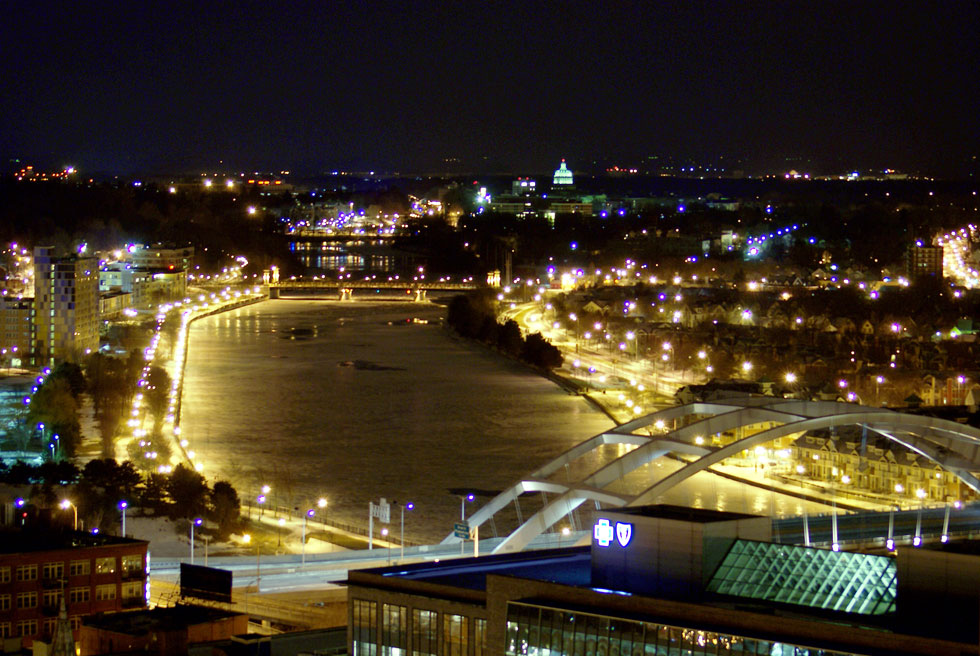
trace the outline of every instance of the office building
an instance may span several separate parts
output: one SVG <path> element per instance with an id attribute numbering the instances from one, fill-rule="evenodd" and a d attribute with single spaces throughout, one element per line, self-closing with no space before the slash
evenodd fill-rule
<path id="1" fill-rule="evenodd" d="M 32 347 L 37 364 L 52 365 L 59 361 L 78 361 L 86 354 L 97 350 L 99 346 L 99 271 L 97 259 L 76 255 L 58 256 L 52 247 L 41 246 L 34 249 L 35 284 L 34 317 Z"/>
<path id="2" fill-rule="evenodd" d="M 813 656 L 932 654 L 977 654 L 977 590 L 980 583 L 980 563 L 976 556 L 901 547 L 896 555 L 836 551 L 772 542 L 770 518 L 669 506 L 650 506 L 595 511 L 591 546 L 402 565 L 348 573 L 350 654 L 537 655 L 618 656 L 735 654 Z"/>

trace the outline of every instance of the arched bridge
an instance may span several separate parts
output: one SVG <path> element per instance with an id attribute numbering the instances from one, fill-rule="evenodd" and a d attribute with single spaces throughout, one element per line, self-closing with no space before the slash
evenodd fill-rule
<path id="1" fill-rule="evenodd" d="M 495 548 L 495 552 L 518 551 L 589 500 L 598 508 L 647 505 L 678 484 L 736 454 L 785 436 L 799 435 L 812 430 L 855 425 L 905 447 L 958 477 L 971 489 L 980 493 L 980 430 L 951 421 L 854 404 L 761 397 L 745 397 L 715 402 L 695 403 L 671 407 L 634 420 L 582 442 L 494 497 L 468 519 L 471 529 L 489 522 L 495 528 L 494 516 L 515 504 L 519 526 Z M 668 456 L 685 456 L 684 465 L 669 475 L 641 483 L 640 488 L 624 492 L 623 480 L 645 465 Z M 543 507 L 525 520 L 522 516 L 518 499 L 523 493 L 542 493 Z M 714 447 L 705 445 L 702 437 L 735 431 L 736 439 L 727 445 Z M 602 457 L 609 445 L 618 445 L 615 458 Z M 575 471 L 587 470 L 568 481 L 569 466 L 575 463 Z M 458 542 L 460 538 L 450 535 L 442 543 Z"/>

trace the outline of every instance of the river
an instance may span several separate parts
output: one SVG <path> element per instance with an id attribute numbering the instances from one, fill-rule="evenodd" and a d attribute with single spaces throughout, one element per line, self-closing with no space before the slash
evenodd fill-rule
<path id="1" fill-rule="evenodd" d="M 246 504 L 253 503 L 263 483 L 272 487 L 268 502 L 289 507 L 311 508 L 320 496 L 329 499 L 328 517 L 365 526 L 369 501 L 385 498 L 417 505 L 406 517 L 406 537 L 423 543 L 442 540 L 459 517 L 460 501 L 448 488 L 504 489 L 573 445 L 613 426 L 606 415 L 521 365 L 476 344 L 454 338 L 439 324 L 445 309 L 435 304 L 388 301 L 365 302 L 286 299 L 268 301 L 198 320 L 191 325 L 182 407 L 182 434 L 204 464 L 207 478 L 231 480 Z M 703 472 L 666 493 L 661 502 L 781 516 L 825 512 L 827 507 L 780 495 Z M 658 461 L 629 476 L 636 491 L 679 467 L 677 461 Z M 539 498 L 522 500 L 524 519 L 541 506 Z M 497 520 L 502 533 L 516 524 L 516 512 Z M 622 455 L 624 447 L 604 447 L 603 457 Z M 489 498 L 481 498 L 467 508 L 468 515 Z"/>
<path id="2" fill-rule="evenodd" d="M 429 541 L 441 540 L 459 515 L 460 501 L 446 490 L 456 487 L 502 489 L 576 443 L 612 426 L 612 422 L 582 399 L 568 394 L 523 366 L 479 346 L 452 338 L 439 323 L 445 308 L 429 303 L 298 300 L 269 301 L 203 319 L 191 324 L 183 398 L 181 432 L 204 463 L 207 477 L 231 480 L 244 498 L 254 499 L 263 483 L 271 486 L 270 501 L 285 506 L 305 506 L 323 495 L 329 500 L 328 517 L 365 525 L 369 501 L 382 497 L 417 504 L 406 520 L 406 538 Z M 428 324 L 404 322 L 413 318 L 428 320 Z"/>

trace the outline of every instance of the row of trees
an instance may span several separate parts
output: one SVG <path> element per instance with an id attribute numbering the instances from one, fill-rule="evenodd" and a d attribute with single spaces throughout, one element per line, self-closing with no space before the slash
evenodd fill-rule
<path id="1" fill-rule="evenodd" d="M 523 337 L 517 322 L 509 320 L 502 324 L 497 321 L 491 302 L 485 293 L 469 296 L 458 295 L 452 299 L 447 312 L 447 323 L 460 335 L 468 338 L 480 340 L 528 363 L 544 369 L 553 369 L 562 366 L 563 357 L 559 349 L 546 340 L 539 332 Z"/>
<path id="2" fill-rule="evenodd" d="M 113 459 L 97 459 L 89 462 L 81 469 L 69 462 L 48 462 L 35 466 L 20 461 L 8 466 L 0 460 L 0 482 L 22 486 L 31 485 L 30 503 L 40 508 L 54 509 L 63 498 L 68 498 L 78 510 L 79 519 L 84 521 L 86 526 L 108 529 L 120 520 L 120 501 L 126 501 L 129 508 L 147 515 L 166 516 L 175 519 L 207 518 L 216 525 L 219 535 L 226 536 L 239 528 L 241 503 L 236 489 L 228 481 L 217 481 L 211 487 L 199 473 L 181 464 L 176 466 L 170 474 L 152 473 L 143 475 L 130 460 L 120 463 Z"/>

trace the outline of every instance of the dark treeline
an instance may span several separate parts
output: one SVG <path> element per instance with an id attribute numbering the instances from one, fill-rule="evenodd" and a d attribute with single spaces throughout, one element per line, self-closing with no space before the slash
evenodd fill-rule
<path id="1" fill-rule="evenodd" d="M 513 319 L 501 324 L 497 320 L 489 295 L 483 294 L 467 296 L 460 295 L 453 298 L 448 308 L 447 323 L 461 336 L 478 340 L 495 347 L 507 354 L 518 358 L 534 366 L 546 369 L 553 369 L 562 366 L 563 357 L 559 349 L 542 337 L 540 333 L 533 333 L 524 338 L 517 323 Z"/>
<path id="2" fill-rule="evenodd" d="M 119 463 L 113 459 L 97 459 L 89 462 L 81 469 L 67 461 L 44 463 L 36 466 L 20 461 L 8 466 L 0 460 L 0 482 L 16 486 L 31 486 L 31 491 L 24 504 L 36 510 L 47 509 L 54 512 L 65 497 L 77 508 L 79 520 L 88 528 L 110 529 L 120 520 L 120 502 L 125 501 L 131 513 L 155 516 L 166 516 L 175 520 L 191 520 L 198 517 L 208 519 L 215 524 L 219 535 L 225 536 L 239 528 L 240 500 L 236 489 L 227 481 L 217 481 L 210 487 L 203 476 L 179 463 L 170 474 L 154 473 L 142 474 L 131 461 Z"/>

